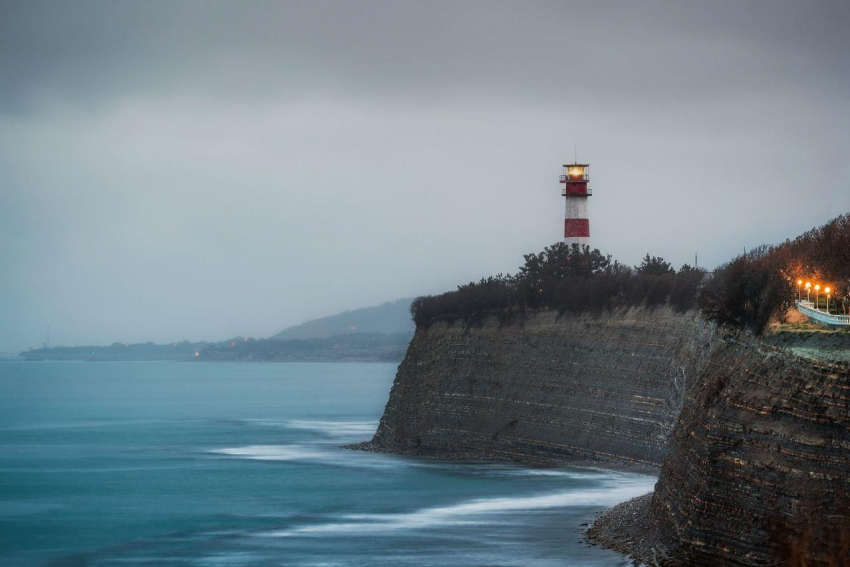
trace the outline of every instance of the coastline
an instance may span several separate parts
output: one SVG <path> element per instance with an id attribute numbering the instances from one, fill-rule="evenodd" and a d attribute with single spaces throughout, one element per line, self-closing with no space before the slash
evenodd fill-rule
<path id="1" fill-rule="evenodd" d="M 631 558 L 636 564 L 655 565 L 677 565 L 664 546 L 660 544 L 655 524 L 650 519 L 649 508 L 654 492 L 625 501 L 607 510 L 595 518 L 584 534 L 587 542 L 618 552 Z"/>
<path id="2" fill-rule="evenodd" d="M 489 462 L 498 463 L 510 462 L 527 465 L 544 467 L 565 466 L 583 467 L 601 469 L 617 472 L 640 474 L 656 477 L 660 474 L 660 467 L 646 463 L 623 460 L 612 460 L 585 458 L 568 459 L 539 457 L 531 458 L 525 454 L 513 454 L 488 451 L 459 451 L 455 452 L 413 451 L 401 452 L 377 446 L 370 441 L 365 442 L 343 445 L 341 449 L 435 459 L 450 461 Z"/>
<path id="3" fill-rule="evenodd" d="M 659 547 L 656 533 L 649 519 L 648 507 L 654 492 L 649 493 L 623 501 L 601 512 L 577 528 L 582 542 L 589 546 L 597 546 L 615 551 L 640 564 L 653 565 L 670 564 L 667 552 Z M 617 462 L 589 459 L 545 459 L 512 458 L 508 455 L 483 452 L 455 452 L 451 453 L 413 452 L 397 452 L 374 445 L 371 441 L 342 445 L 342 449 L 417 457 L 438 460 L 503 463 L 508 462 L 541 467 L 571 466 L 647 475 L 657 478 L 661 468 L 641 463 L 633 463 L 626 461 Z"/>

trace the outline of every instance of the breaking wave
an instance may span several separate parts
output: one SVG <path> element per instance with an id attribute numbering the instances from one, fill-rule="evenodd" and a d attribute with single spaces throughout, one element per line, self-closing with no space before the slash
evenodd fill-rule
<path id="1" fill-rule="evenodd" d="M 255 460 L 282 461 L 302 460 L 311 459 L 322 459 L 327 455 L 322 450 L 305 445 L 255 445 L 246 447 L 232 448 L 226 448 L 210 450 L 209 453 L 238 457 Z"/>
<path id="2" fill-rule="evenodd" d="M 296 429 L 316 431 L 331 436 L 366 436 L 371 437 L 377 429 L 378 423 L 371 421 L 332 421 L 310 420 L 292 420 L 285 423 L 289 428 Z"/>
<path id="3" fill-rule="evenodd" d="M 338 521 L 303 526 L 257 534 L 262 537 L 283 537 L 357 533 L 388 534 L 399 530 L 422 529 L 433 527 L 443 528 L 447 526 L 480 525 L 488 522 L 488 517 L 496 522 L 496 516 L 514 512 L 583 506 L 610 506 L 652 491 L 655 481 L 653 477 L 636 477 L 622 480 L 617 485 L 601 489 L 563 491 L 524 497 L 506 497 L 471 500 L 454 505 L 424 508 L 410 512 L 379 514 L 352 514 L 340 516 Z"/>

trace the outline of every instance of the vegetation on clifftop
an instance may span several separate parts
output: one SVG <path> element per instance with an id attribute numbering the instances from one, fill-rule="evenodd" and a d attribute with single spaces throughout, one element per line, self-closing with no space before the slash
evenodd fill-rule
<path id="1" fill-rule="evenodd" d="M 490 313 L 507 321 L 529 309 L 552 309 L 562 313 L 592 312 L 621 307 L 669 304 L 679 312 L 699 307 L 704 317 L 719 324 L 761 332 L 770 320 L 782 314 L 794 302 L 798 278 L 830 284 L 834 291 L 832 307 L 846 313 L 850 304 L 850 215 L 845 214 L 816 229 L 776 246 L 762 246 L 721 266 L 711 274 L 685 265 L 678 271 L 661 258 L 647 255 L 639 266 L 633 268 L 615 261 L 598 250 L 583 246 L 558 243 L 544 249 L 541 253 L 524 255 L 525 263 L 514 276 L 501 274 L 459 286 L 457 290 L 434 296 L 417 297 L 411 304 L 410 311 L 416 326 L 427 326 L 436 321 L 474 323 Z"/>
<path id="2" fill-rule="evenodd" d="M 676 310 L 683 311 L 696 307 L 697 290 L 706 273 L 686 265 L 677 271 L 661 258 L 647 255 L 639 266 L 633 268 L 612 260 L 610 256 L 585 246 L 558 243 L 544 249 L 541 253 L 524 255 L 525 263 L 515 275 L 497 275 L 459 286 L 457 290 L 436 296 L 426 296 L 415 299 L 411 305 L 410 312 L 417 326 L 427 326 L 436 321 L 462 321 L 466 323 L 476 322 L 488 314 L 496 314 L 506 320 L 516 315 L 521 315 L 528 309 L 553 309 L 560 313 L 594 311 L 626 306 L 671 304 Z"/>
<path id="3" fill-rule="evenodd" d="M 847 313 L 850 302 L 850 214 L 844 214 L 822 226 L 776 246 L 762 246 L 734 259 L 716 270 L 701 291 L 699 299 L 700 308 L 705 317 L 722 325 L 748 329 L 759 334 L 771 319 L 782 315 L 792 305 L 798 291 L 798 280 L 817 282 L 824 286 L 829 285 L 833 291 L 831 307 L 841 313 Z"/>

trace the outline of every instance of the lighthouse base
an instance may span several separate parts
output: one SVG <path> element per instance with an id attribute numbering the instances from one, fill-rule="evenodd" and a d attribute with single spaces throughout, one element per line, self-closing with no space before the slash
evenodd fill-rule
<path id="1" fill-rule="evenodd" d="M 577 244 L 581 246 L 585 245 L 589 245 L 589 237 L 565 237 L 563 242 L 568 245 Z"/>

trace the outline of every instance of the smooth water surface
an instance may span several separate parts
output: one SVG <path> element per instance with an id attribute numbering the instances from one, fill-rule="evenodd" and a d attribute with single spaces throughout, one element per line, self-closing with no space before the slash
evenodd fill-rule
<path id="1" fill-rule="evenodd" d="M 0 564 L 12 566 L 45 565 L 182 565 L 205 566 L 276 565 L 332 566 L 475 565 L 629 565 L 619 554 L 580 544 L 581 525 L 607 506 L 651 490 L 653 477 L 574 468 L 534 468 L 502 464 L 459 463 L 341 450 L 341 444 L 371 439 L 395 374 L 395 364 L 309 364 L 0 362 Z"/>

